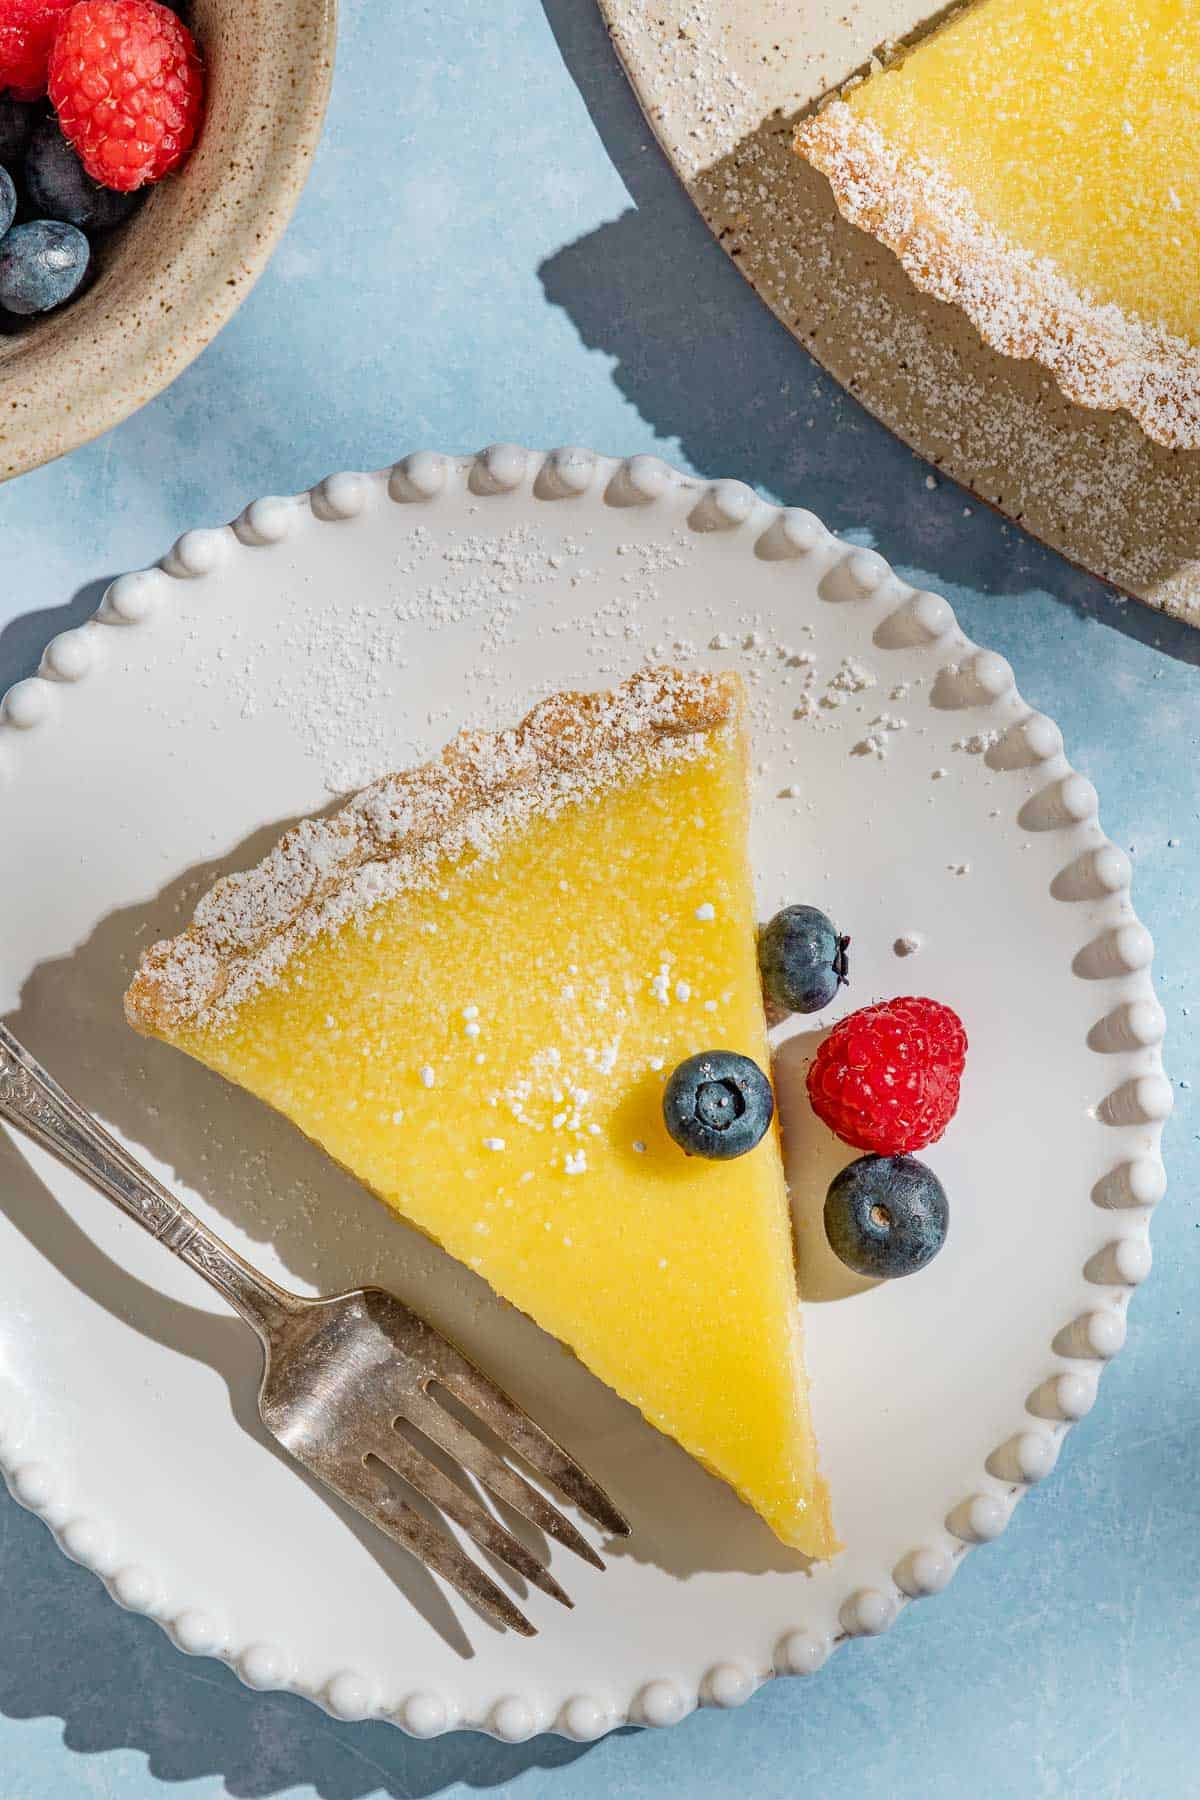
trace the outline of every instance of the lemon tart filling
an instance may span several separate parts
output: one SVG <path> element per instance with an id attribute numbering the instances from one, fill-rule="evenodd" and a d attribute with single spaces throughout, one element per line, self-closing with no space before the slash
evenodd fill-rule
<path id="1" fill-rule="evenodd" d="M 461 736 L 434 764 L 375 783 L 334 816 L 295 827 L 259 867 L 216 884 L 185 933 L 148 951 L 125 1002 L 135 1028 L 170 1041 L 279 1109 L 395 1210 L 480 1274 L 745 1499 L 784 1541 L 817 1558 L 837 1549 L 817 1455 L 803 1361 L 789 1207 L 776 1129 L 733 1163 L 685 1156 L 665 1131 L 661 1098 L 673 1067 L 716 1045 L 769 1065 L 756 953 L 744 705 L 737 677 L 651 671 L 607 696 L 557 695 L 507 734 Z"/>
<path id="2" fill-rule="evenodd" d="M 1191 278 L 1200 250 L 1200 168 L 1192 151 L 1200 125 L 1200 11 L 1187 0 L 980 0 L 797 128 L 796 149 L 829 178 L 841 212 L 894 250 L 918 287 L 961 306 L 993 348 L 1044 363 L 1069 397 L 1089 407 L 1127 409 L 1153 439 L 1178 448 L 1200 445 L 1200 286 Z"/>

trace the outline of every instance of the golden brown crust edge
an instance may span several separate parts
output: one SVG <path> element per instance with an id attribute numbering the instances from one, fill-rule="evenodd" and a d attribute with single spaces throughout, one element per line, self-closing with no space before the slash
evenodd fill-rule
<path id="1" fill-rule="evenodd" d="M 168 1037 L 234 1006 L 271 978 L 305 941 L 383 898 L 405 869 L 418 871 L 447 844 L 466 847 L 481 836 L 488 818 L 503 824 L 590 782 L 613 778 L 657 746 L 706 734 L 740 715 L 745 699 L 737 674 L 656 669 L 636 674 L 615 690 L 601 693 L 563 692 L 540 703 L 514 728 L 499 733 L 463 732 L 428 764 L 380 779 L 355 795 L 330 818 L 305 820 L 287 832 L 256 868 L 220 879 L 200 902 L 186 931 L 147 949 L 124 998 L 127 1021 L 142 1034 Z"/>
<path id="2" fill-rule="evenodd" d="M 1200 350 L 1171 333 L 1079 292 L 1053 264 L 1017 249 L 977 215 L 968 196 L 927 165 L 896 151 L 871 122 L 858 119 L 844 102 L 836 100 L 819 113 L 800 122 L 794 136 L 795 151 L 828 178 L 842 216 L 892 250 L 917 288 L 962 309 L 990 347 L 1014 358 L 1036 360 L 1051 371 L 1066 397 L 1090 410 L 1128 410 L 1150 439 L 1169 448 L 1200 448 Z"/>

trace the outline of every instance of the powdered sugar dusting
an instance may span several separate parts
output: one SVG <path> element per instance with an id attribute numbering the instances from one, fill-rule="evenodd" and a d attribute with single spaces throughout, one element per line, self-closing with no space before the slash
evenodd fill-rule
<path id="1" fill-rule="evenodd" d="M 331 794 L 349 794 L 426 751 L 418 736 L 401 736 L 397 722 L 410 718 L 411 670 L 420 663 L 431 636 L 460 628 L 475 633 L 476 648 L 465 678 L 472 718 L 496 716 L 507 703 L 507 685 L 497 679 L 497 660 L 518 642 L 542 590 L 555 585 L 567 594 L 596 580 L 585 538 L 519 523 L 493 533 L 456 529 L 444 538 L 418 523 L 403 534 L 393 562 L 395 580 L 381 593 L 329 609 L 302 608 L 265 635 L 256 636 L 252 626 L 240 630 L 236 656 L 220 654 L 197 667 L 200 684 L 231 686 L 245 717 L 271 712 L 281 715 L 307 755 L 320 766 L 323 783 Z M 684 550 L 675 542 L 631 559 L 637 579 L 619 587 L 582 618 L 567 613 L 548 629 L 575 629 L 598 657 L 614 639 L 636 640 L 641 633 L 640 615 L 658 596 L 651 577 L 658 570 L 683 566 Z M 450 713 L 427 714 L 425 724 L 450 723 Z"/>
<path id="2" fill-rule="evenodd" d="M 349 791 L 379 771 L 378 709 L 363 707 L 357 700 L 365 691 L 386 702 L 399 694 L 396 677 L 409 665 L 408 648 L 402 622 L 393 607 L 362 601 L 337 610 L 306 611 L 302 620 L 284 626 L 271 661 L 294 672 L 287 681 L 263 679 L 261 655 L 248 658 L 235 678 L 244 690 L 246 704 L 270 708 L 286 715 L 310 752 L 323 758 L 325 783 L 332 793 Z"/>
<path id="3" fill-rule="evenodd" d="M 362 923 L 378 904 L 408 890 L 431 885 L 447 862 L 497 855 L 505 837 L 536 814 L 547 815 L 670 761 L 703 755 L 711 732 L 729 723 L 739 703 L 735 677 L 657 669 L 632 677 L 612 694 L 555 696 L 536 707 L 519 727 L 497 734 L 464 731 L 436 761 L 366 787 L 330 819 L 307 819 L 291 830 L 257 868 L 220 880 L 200 902 L 189 930 L 148 950 L 126 998 L 126 1013 L 134 1027 L 149 1031 L 226 1022 L 245 1000 L 275 979 L 302 946 L 353 919 Z M 469 1006 L 463 1030 L 474 1037 L 482 1027 Z"/>
<path id="4" fill-rule="evenodd" d="M 614 22 L 614 38 L 622 54 L 628 54 L 633 41 L 650 39 L 658 45 L 658 76 L 664 89 L 687 97 L 686 141 L 681 147 L 685 175 L 692 175 L 714 158 L 728 152 L 757 120 L 754 97 L 726 54 L 712 8 L 701 0 L 688 0 L 675 12 L 670 33 L 660 34 L 654 29 L 660 18 L 650 0 L 628 0 L 621 19 Z"/>
<path id="5" fill-rule="evenodd" d="M 908 723 L 906 719 L 887 713 L 882 713 L 870 721 L 867 735 L 852 746 L 852 753 L 861 756 L 871 756 L 878 760 L 885 760 L 889 753 L 891 735 L 907 729 Z"/>
<path id="6" fill-rule="evenodd" d="M 984 755 L 1000 741 L 1001 733 L 997 728 L 973 733 L 968 736 L 953 741 L 951 749 L 973 755 Z"/>
<path id="7" fill-rule="evenodd" d="M 1011 244 L 977 214 L 968 196 L 937 170 L 891 145 L 872 122 L 858 119 L 844 102 L 837 100 L 796 128 L 795 148 L 828 178 L 844 216 L 888 245 L 918 287 L 963 309 L 988 343 L 1008 356 L 1035 359 L 1050 369 L 1069 398 L 1087 407 L 1128 410 L 1152 439 L 1171 448 L 1200 448 L 1200 350 L 1151 321 L 1139 320 L 1076 289 L 1053 263 Z"/>
<path id="8" fill-rule="evenodd" d="M 443 568 L 436 579 L 405 585 L 396 595 L 394 610 L 397 621 L 443 626 L 477 618 L 485 647 L 495 649 L 508 642 L 530 591 L 557 581 L 565 570 L 574 585 L 592 577 L 584 562 L 585 544 L 568 536 L 551 543 L 530 525 L 516 524 L 499 533 L 467 533 L 444 547 L 441 553 Z M 397 565 L 401 575 L 413 572 L 400 558 Z"/>

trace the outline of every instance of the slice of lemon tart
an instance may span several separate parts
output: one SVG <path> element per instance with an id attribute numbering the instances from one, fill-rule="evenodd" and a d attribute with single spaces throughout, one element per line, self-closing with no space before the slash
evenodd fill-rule
<path id="1" fill-rule="evenodd" d="M 576 1352 L 589 1368 L 741 1495 L 785 1542 L 817 1558 L 837 1549 L 809 1413 L 786 1186 L 776 1130 L 734 1162 L 687 1157 L 666 1133 L 662 1090 L 673 1068 L 694 1053 L 722 1047 L 768 1065 L 747 842 L 748 784 L 743 695 L 737 676 L 650 671 L 605 695 L 562 694 L 537 706 L 515 731 L 462 735 L 433 763 L 371 785 L 332 817 L 301 822 L 256 869 L 218 881 L 183 934 L 148 951 L 125 1000 L 132 1025 L 175 1044 L 279 1109 L 379 1196 Z"/>
<path id="2" fill-rule="evenodd" d="M 994 349 L 1045 364 L 1069 397 L 1089 407 L 1127 409 L 1160 444 L 1177 447 L 1200 446 L 1200 161 L 1193 151 L 1200 129 L 1200 6 L 1189 0 L 980 0 L 797 128 L 796 148 L 829 179 L 842 213 L 896 252 L 916 286 L 961 306 Z"/>

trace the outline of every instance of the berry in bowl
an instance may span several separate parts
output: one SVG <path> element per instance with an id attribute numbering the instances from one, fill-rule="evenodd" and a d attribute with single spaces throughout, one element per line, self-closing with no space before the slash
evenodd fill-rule
<path id="1" fill-rule="evenodd" d="M 203 65 L 193 36 L 173 9 L 151 0 L 0 0 L 0 78 L 4 144 L 0 169 L 0 305 L 9 323 L 51 311 L 82 294 L 92 263 L 93 243 L 126 220 L 149 187 L 179 169 L 192 147 L 204 112 Z"/>
<path id="2" fill-rule="evenodd" d="M 171 7 L 156 0 L 0 0 L 0 376 L 10 403 L 0 435 L 0 480 L 38 465 L 115 425 L 173 379 L 225 323 L 264 266 L 301 190 L 318 138 L 332 72 L 335 1 L 199 0 Z"/>

